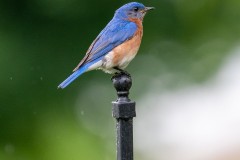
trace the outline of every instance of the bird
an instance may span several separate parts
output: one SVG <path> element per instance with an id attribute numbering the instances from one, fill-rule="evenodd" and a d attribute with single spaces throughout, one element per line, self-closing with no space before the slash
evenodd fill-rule
<path id="1" fill-rule="evenodd" d="M 84 57 L 73 71 L 74 72 L 57 87 L 63 89 L 66 87 L 82 74 L 89 71 L 100 69 L 107 73 L 112 74 L 124 73 L 129 75 L 127 71 L 124 70 L 133 59 L 136 55 L 139 49 L 141 42 L 143 34 L 143 27 L 142 23 L 145 16 L 148 11 L 154 9 L 154 7 L 145 7 L 142 3 L 136 2 L 131 2 L 122 6 L 116 10 L 114 15 L 112 19 L 100 33 L 92 43 L 88 49 Z"/>

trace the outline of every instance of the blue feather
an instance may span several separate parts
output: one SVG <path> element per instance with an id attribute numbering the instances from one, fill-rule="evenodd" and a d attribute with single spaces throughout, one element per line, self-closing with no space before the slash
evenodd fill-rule
<path id="1" fill-rule="evenodd" d="M 134 23 L 129 21 L 116 19 L 113 19 L 100 34 L 98 40 L 93 47 L 91 53 L 90 52 L 91 57 L 88 60 L 88 62 L 91 62 L 101 57 L 104 57 L 109 52 L 116 47 L 129 39 L 131 39 L 137 30 L 137 25 Z M 100 49 L 100 50 L 97 49 L 101 48 Z"/>
<path id="2" fill-rule="evenodd" d="M 82 66 L 77 70 L 73 73 L 58 86 L 58 88 L 64 89 L 66 87 L 71 83 L 77 78 L 84 73 L 87 72 L 89 67 L 100 60 L 102 59 L 100 58 L 99 58 L 94 61 L 90 63 L 88 63 Z"/>
<path id="3" fill-rule="evenodd" d="M 78 69 L 78 70 L 73 73 L 65 80 L 57 87 L 60 88 L 64 89 L 66 87 L 78 77 L 85 72 L 88 68 L 87 66 L 82 66 L 82 67 Z"/>

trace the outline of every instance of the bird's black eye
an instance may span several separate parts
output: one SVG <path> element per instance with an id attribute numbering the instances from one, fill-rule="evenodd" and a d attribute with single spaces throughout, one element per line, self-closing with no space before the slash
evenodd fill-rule
<path id="1" fill-rule="evenodd" d="M 134 10 L 136 12 L 140 9 L 138 7 L 134 7 L 133 11 Z"/>

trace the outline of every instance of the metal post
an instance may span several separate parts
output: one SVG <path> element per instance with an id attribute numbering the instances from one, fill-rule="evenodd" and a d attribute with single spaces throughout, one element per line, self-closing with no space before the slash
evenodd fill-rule
<path id="1" fill-rule="evenodd" d="M 131 89 L 132 81 L 130 75 L 127 75 L 123 73 L 114 76 L 112 79 L 113 84 L 117 92 L 118 98 L 115 102 L 112 102 L 113 106 L 112 110 L 113 114 L 113 117 L 116 118 L 117 141 L 117 160 L 133 160 L 133 117 L 136 117 L 135 104 L 136 103 L 132 101 L 128 98 L 129 92 L 130 87 Z"/>

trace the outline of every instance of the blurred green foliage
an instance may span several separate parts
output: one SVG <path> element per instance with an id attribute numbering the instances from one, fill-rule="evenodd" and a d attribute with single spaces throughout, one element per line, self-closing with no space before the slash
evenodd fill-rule
<path id="1" fill-rule="evenodd" d="M 83 56 L 91 42 L 112 17 L 115 10 L 128 1 L 108 1 L 47 0 L 0 0 L 0 66 L 1 70 L 0 83 L 0 160 L 52 160 L 85 159 L 89 160 L 106 159 L 114 159 L 115 154 L 114 129 L 114 122 L 111 117 L 111 101 L 115 99 L 115 93 L 110 81 L 110 76 L 103 74 L 99 71 L 87 73 L 64 90 L 57 90 L 57 85 L 68 76 Z M 157 9 L 148 14 L 144 21 L 144 38 L 139 54 L 135 60 L 128 68 L 134 77 L 134 86 L 132 90 L 132 97 L 140 97 L 143 89 L 147 87 L 150 79 L 170 73 L 174 75 L 164 85 L 169 88 L 190 83 L 199 83 L 205 80 L 213 74 L 231 49 L 239 43 L 240 31 L 240 0 L 202 0 L 198 1 L 192 0 L 170 0 L 148 1 L 141 1 L 147 6 L 153 6 Z"/>

